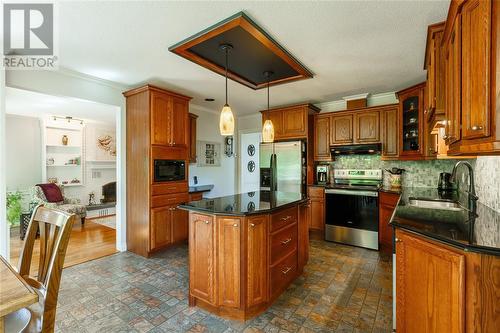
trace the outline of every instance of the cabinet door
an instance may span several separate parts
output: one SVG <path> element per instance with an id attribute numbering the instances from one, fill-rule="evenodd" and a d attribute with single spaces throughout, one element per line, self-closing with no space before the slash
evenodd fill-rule
<path id="1" fill-rule="evenodd" d="M 400 125 L 399 152 L 400 156 L 405 156 L 412 159 L 417 159 L 423 157 L 424 145 L 424 131 L 423 124 L 425 120 L 423 116 L 424 90 L 424 85 L 419 85 L 414 88 L 403 93 L 399 96 L 400 104 Z"/>
<path id="2" fill-rule="evenodd" d="M 171 117 L 172 115 L 172 102 L 171 98 L 167 95 L 163 94 L 153 91 L 151 94 L 151 144 L 158 145 L 170 145 L 171 142 L 170 125 L 172 121 Z"/>
<path id="3" fill-rule="evenodd" d="M 330 149 L 330 117 L 328 116 L 315 117 L 314 130 L 314 161 L 329 161 L 332 159 Z"/>
<path id="4" fill-rule="evenodd" d="M 322 230 L 324 230 L 325 224 L 325 217 L 324 208 L 325 210 L 324 203 L 324 199 L 311 198 L 311 229 Z"/>
<path id="5" fill-rule="evenodd" d="M 246 305 L 249 307 L 266 302 L 268 298 L 268 238 L 269 220 L 268 216 L 257 216 L 248 218 L 247 223 L 247 252 L 246 256 L 247 264 L 247 294 Z"/>
<path id="6" fill-rule="evenodd" d="M 216 250 L 215 237 L 215 223 L 212 216 L 190 213 L 189 249 L 190 271 L 190 276 L 189 280 L 190 286 L 190 292 L 192 296 L 199 298 L 211 304 L 215 305 L 216 299 L 215 289 L 216 265 L 215 248 Z"/>
<path id="7" fill-rule="evenodd" d="M 435 34 L 434 43 L 434 50 L 433 52 L 435 61 L 434 62 L 434 76 L 435 80 L 432 97 L 431 101 L 433 102 L 432 106 L 435 110 L 435 115 L 444 115 L 445 111 L 445 60 L 444 47 L 442 44 L 442 40 L 444 31 L 440 31 Z"/>
<path id="8" fill-rule="evenodd" d="M 307 138 L 307 117 L 308 113 L 306 108 L 301 107 L 299 108 L 292 108 L 282 111 L 278 111 L 282 113 L 283 119 L 283 131 L 282 135 L 285 137 L 296 138 L 302 137 Z"/>
<path id="9" fill-rule="evenodd" d="M 197 133 L 196 135 L 197 127 L 197 118 L 198 116 L 191 113 L 189 113 L 189 137 L 190 141 L 189 146 L 189 159 L 190 163 L 196 163 L 197 159 L 196 152 L 197 147 L 196 143 Z"/>
<path id="10" fill-rule="evenodd" d="M 347 114 L 349 115 L 333 116 L 331 117 L 331 121 L 330 144 L 352 143 L 353 139 L 353 114 Z"/>
<path id="11" fill-rule="evenodd" d="M 188 102 L 182 98 L 173 97 L 172 102 L 171 129 L 170 127 L 171 135 L 171 141 L 172 145 L 180 147 L 188 147 Z"/>
<path id="12" fill-rule="evenodd" d="M 469 0 L 463 4 L 461 15 L 462 17 L 461 27 L 462 39 L 462 77 L 461 81 L 462 91 L 462 139 L 471 139 L 475 138 L 486 137 L 490 135 L 490 65 L 490 44 L 491 8 L 492 4 L 490 0 Z"/>
<path id="13" fill-rule="evenodd" d="M 448 41 L 446 45 L 446 108 L 445 113 L 446 115 L 445 140 L 448 145 L 460 140 L 460 125 L 461 103 L 461 83 L 460 85 L 461 76 L 461 16 L 457 15 Z"/>
<path id="14" fill-rule="evenodd" d="M 389 224 L 391 218 L 396 206 L 399 199 L 399 195 L 385 192 L 379 192 L 379 242 L 381 251 L 389 253 L 393 253 L 393 228 Z"/>
<path id="15" fill-rule="evenodd" d="M 240 308 L 240 261 L 241 241 L 240 236 L 241 220 L 238 218 L 218 218 L 217 224 L 219 228 L 218 233 L 218 261 L 218 272 L 219 298 L 218 305 L 229 307 Z"/>
<path id="16" fill-rule="evenodd" d="M 398 109 L 396 106 L 395 108 L 384 110 L 381 115 L 382 119 L 382 157 L 389 158 L 395 158 L 398 156 L 398 152 L 399 140 L 398 142 L 399 134 L 398 125 L 399 121 L 398 114 Z"/>
<path id="17" fill-rule="evenodd" d="M 354 120 L 355 128 L 355 132 L 356 142 L 363 143 L 379 142 L 380 140 L 379 130 L 380 126 L 380 116 L 378 111 L 374 111 L 372 112 L 359 112 L 355 114 L 355 122 Z"/>
<path id="18" fill-rule="evenodd" d="M 166 206 L 168 207 L 155 208 L 151 209 L 151 250 L 155 250 L 171 243 L 171 212 L 172 206 Z"/>
<path id="19" fill-rule="evenodd" d="M 172 242 L 178 242 L 182 241 L 187 240 L 188 236 L 188 223 L 189 215 L 188 211 L 182 210 L 172 206 Z"/>
<path id="20" fill-rule="evenodd" d="M 464 254 L 450 250 L 446 248 L 427 241 L 422 238 L 397 230 L 396 235 L 396 332 L 464 332 L 465 306 L 464 302 L 465 288 Z"/>

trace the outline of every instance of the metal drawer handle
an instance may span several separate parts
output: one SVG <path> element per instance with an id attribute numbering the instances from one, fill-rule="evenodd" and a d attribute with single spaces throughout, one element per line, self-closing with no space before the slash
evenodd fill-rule
<path id="1" fill-rule="evenodd" d="M 238 224 L 236 223 L 232 225 L 234 226 L 232 227 L 238 227 Z"/>
<path id="2" fill-rule="evenodd" d="M 211 223 L 207 220 L 203 221 L 206 223 L 204 224 L 208 224 Z"/>
<path id="3" fill-rule="evenodd" d="M 484 129 L 483 128 L 482 126 L 479 126 L 475 125 L 477 126 L 472 126 L 472 128 L 471 129 L 475 131 L 480 130 Z"/>
<path id="4" fill-rule="evenodd" d="M 291 218 L 293 217 L 289 215 L 285 217 L 282 217 L 281 219 L 282 221 L 286 221 L 290 219 Z"/>
<path id="5" fill-rule="evenodd" d="M 287 267 L 286 269 L 282 271 L 282 274 L 286 275 L 292 268 L 291 267 Z"/>
<path id="6" fill-rule="evenodd" d="M 252 227 L 255 227 L 255 224 L 254 223 L 250 223 L 251 228 Z"/>
<path id="7" fill-rule="evenodd" d="M 284 245 L 288 244 L 292 239 L 293 238 L 289 238 L 287 239 L 282 241 L 281 244 Z"/>
<path id="8" fill-rule="evenodd" d="M 402 242 L 402 240 L 398 238 L 395 238 L 395 242 Z"/>

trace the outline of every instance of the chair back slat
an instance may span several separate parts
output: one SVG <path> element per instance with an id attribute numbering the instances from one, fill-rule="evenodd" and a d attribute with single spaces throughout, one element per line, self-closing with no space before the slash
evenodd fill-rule
<path id="1" fill-rule="evenodd" d="M 31 219 L 24 242 L 19 261 L 18 268 L 20 275 L 26 279 L 31 285 L 34 281 L 38 282 L 36 286 L 32 285 L 32 287 L 37 288 L 44 296 L 42 300 L 44 304 L 43 309 L 42 332 L 52 332 L 54 328 L 55 316 L 62 269 L 63 268 L 66 251 L 68 245 L 72 227 L 77 215 L 67 213 L 59 210 L 46 208 L 41 205 L 36 207 Z M 36 278 L 30 275 L 31 266 L 33 251 L 38 229 L 40 232 L 40 255 L 38 263 L 38 273 Z"/>

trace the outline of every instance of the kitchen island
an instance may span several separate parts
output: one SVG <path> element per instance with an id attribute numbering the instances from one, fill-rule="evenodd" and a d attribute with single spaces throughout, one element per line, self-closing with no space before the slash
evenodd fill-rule
<path id="1" fill-rule="evenodd" d="M 233 319 L 246 320 L 266 310 L 272 303 L 302 272 L 307 261 L 309 244 L 308 231 L 309 202 L 306 196 L 299 193 L 258 191 L 190 202 L 178 207 L 189 211 L 189 306 L 198 306 L 219 316 Z"/>

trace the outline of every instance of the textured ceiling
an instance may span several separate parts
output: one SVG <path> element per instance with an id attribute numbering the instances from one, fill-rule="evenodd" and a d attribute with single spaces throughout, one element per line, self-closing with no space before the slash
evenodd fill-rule
<path id="1" fill-rule="evenodd" d="M 168 47 L 242 10 L 315 74 L 314 78 L 271 88 L 271 106 L 306 101 L 319 103 L 338 99 L 343 96 L 364 92 L 377 93 L 396 90 L 424 80 L 423 62 L 427 25 L 445 20 L 449 1 L 393 1 L 263 2 L 113 2 L 59 2 L 60 65 L 73 70 L 131 86 L 147 82 L 155 83 L 194 97 L 193 103 L 217 111 L 224 103 L 224 78 L 169 52 Z M 252 113 L 264 108 L 266 104 L 266 90 L 254 91 L 230 80 L 229 101 L 237 115 Z M 205 97 L 214 97 L 216 102 L 204 102 Z"/>

